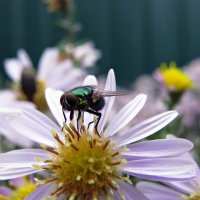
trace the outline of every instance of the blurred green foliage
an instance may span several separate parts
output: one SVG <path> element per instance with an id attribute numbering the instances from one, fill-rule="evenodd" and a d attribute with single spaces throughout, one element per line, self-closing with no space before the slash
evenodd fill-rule
<path id="1" fill-rule="evenodd" d="M 151 73 L 162 62 L 176 61 L 179 66 L 183 65 L 200 55 L 200 0 L 194 0 L 124 0 L 76 0 L 77 6 L 77 21 L 82 23 L 83 29 L 78 38 L 86 38 L 94 40 L 97 47 L 103 51 L 103 57 L 99 63 L 99 73 L 106 73 L 109 67 L 113 67 L 116 72 L 118 83 L 122 85 L 126 85 L 133 81 L 140 73 Z M 18 48 L 24 48 L 28 51 L 36 67 L 39 58 L 44 48 L 56 45 L 65 34 L 63 30 L 55 26 L 60 15 L 48 13 L 46 7 L 41 0 L 0 0 L 0 58 L 1 72 L 3 72 L 3 59 L 10 57 L 14 57 Z"/>

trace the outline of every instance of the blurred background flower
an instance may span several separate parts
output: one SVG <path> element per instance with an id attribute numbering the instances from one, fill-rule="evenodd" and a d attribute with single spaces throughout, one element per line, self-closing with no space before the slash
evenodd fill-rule
<path id="1" fill-rule="evenodd" d="M 38 69 L 35 73 L 35 69 L 27 53 L 23 50 L 19 50 L 17 54 L 17 58 L 7 59 L 5 61 L 5 70 L 12 80 L 14 82 L 12 92 L 10 90 L 10 98 L 7 94 L 7 99 L 13 99 L 13 96 L 15 96 L 15 100 L 19 100 L 28 101 L 34 103 L 38 109 L 42 111 L 46 111 L 47 107 L 44 94 L 47 87 L 53 87 L 59 89 L 68 90 L 76 86 L 80 85 L 81 78 L 83 79 L 85 72 L 81 69 L 75 67 L 71 59 L 67 59 L 59 60 L 58 57 L 58 50 L 53 48 L 49 49 L 46 49 L 42 55 L 41 60 L 40 58 Z M 6 91 L 2 90 L 0 94 Z"/>
<path id="2" fill-rule="evenodd" d="M 9 180 L 7 186 L 5 185 L 3 186 L 2 184 L 0 187 L 0 200 L 23 200 L 31 193 L 37 188 L 33 179 L 33 177 L 29 176 L 31 177 L 22 177 L 14 179 Z"/>

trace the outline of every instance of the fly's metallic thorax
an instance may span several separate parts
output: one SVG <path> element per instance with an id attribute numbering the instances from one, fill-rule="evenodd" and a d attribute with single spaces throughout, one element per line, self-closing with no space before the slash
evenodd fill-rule
<path id="1" fill-rule="evenodd" d="M 82 86 L 84 87 L 80 87 L 74 88 L 75 89 L 71 90 L 71 94 L 72 94 L 78 98 L 79 100 L 78 106 L 77 109 L 84 110 L 88 109 L 91 105 L 92 104 L 92 100 L 93 88 L 90 86 L 84 86 L 86 87 Z"/>
<path id="2" fill-rule="evenodd" d="M 28 101 L 34 102 L 33 101 L 34 96 L 37 91 L 37 83 L 35 75 L 32 69 L 30 68 L 25 68 L 22 73 L 21 78 L 21 88 L 22 92 L 26 95 Z"/>
<path id="3" fill-rule="evenodd" d="M 105 105 L 105 101 L 104 98 L 97 95 L 95 95 L 95 91 L 93 87 L 94 86 L 84 86 L 82 87 L 78 87 L 71 90 L 71 94 L 72 94 L 78 98 L 79 100 L 78 109 L 85 110 L 89 108 L 91 108 L 93 110 L 97 111 L 101 110 L 104 106 Z"/>
<path id="4" fill-rule="evenodd" d="M 93 88 L 90 86 L 86 86 L 85 87 L 81 87 L 73 88 L 75 89 L 71 90 L 71 93 L 75 95 L 75 96 L 82 97 L 91 97 L 93 93 Z"/>

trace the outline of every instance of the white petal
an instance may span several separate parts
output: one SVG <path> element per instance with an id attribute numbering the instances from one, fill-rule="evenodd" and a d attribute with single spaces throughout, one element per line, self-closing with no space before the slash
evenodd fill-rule
<path id="1" fill-rule="evenodd" d="M 38 172 L 42 171 L 44 170 L 38 170 L 32 169 L 29 167 L 25 168 L 1 168 L 0 171 L 0 180 L 5 180 L 12 179 L 28 175 Z"/>
<path id="2" fill-rule="evenodd" d="M 151 200 L 183 200 L 183 195 L 185 194 L 182 194 L 174 190 L 169 188 L 155 183 L 145 182 L 140 182 L 136 185 L 137 189 L 138 189 L 144 194 Z"/>
<path id="3" fill-rule="evenodd" d="M 146 95 L 142 94 L 140 94 L 125 106 L 121 109 L 111 122 L 107 128 L 104 133 L 105 136 L 111 136 L 113 135 L 130 122 L 138 113 L 141 110 L 145 103 L 146 99 Z"/>
<path id="4" fill-rule="evenodd" d="M 42 54 L 40 59 L 39 62 L 38 73 L 37 75 L 39 79 L 48 80 L 48 76 L 51 72 L 54 67 L 59 67 L 55 64 L 57 63 L 58 55 L 58 49 L 54 48 L 47 48 Z"/>
<path id="5" fill-rule="evenodd" d="M 14 91 L 10 90 L 0 90 L 0 97 L 1 101 L 0 102 L 0 106 L 8 107 L 11 108 L 11 107 L 14 108 L 30 108 L 35 109 L 35 105 L 33 103 L 25 101 L 18 101 L 16 98 L 16 93 Z"/>
<path id="6" fill-rule="evenodd" d="M 43 160 L 48 160 L 49 158 L 49 157 L 46 151 L 41 149 L 32 149 L 28 150 L 24 149 L 22 150 L 16 150 L 5 153 L 0 154 L 0 165 L 1 167 L 10 168 L 24 168 L 29 167 L 31 168 L 34 164 L 41 165 L 45 165 L 43 164 L 45 163 L 36 161 L 36 158 L 39 158 Z"/>
<path id="7" fill-rule="evenodd" d="M 31 61 L 27 54 L 24 50 L 19 50 L 17 56 L 18 54 L 18 58 L 6 59 L 4 62 L 4 67 L 6 72 L 10 77 L 12 80 L 16 82 L 20 80 L 22 72 L 25 67 L 31 67 L 32 65 Z"/>
<path id="8" fill-rule="evenodd" d="M 172 158 L 158 158 L 156 159 L 150 159 L 138 160 L 130 161 L 126 164 L 123 167 L 122 171 L 130 175 L 135 176 L 139 178 L 157 181 L 176 181 L 180 180 L 185 181 L 190 180 L 195 177 L 196 173 L 196 166 L 191 162 L 187 160 Z"/>
<path id="9" fill-rule="evenodd" d="M 18 132 L 22 135 L 40 144 L 43 144 L 52 147 L 56 146 L 55 145 L 55 140 L 52 135 L 51 132 L 54 128 L 55 129 L 57 130 L 60 137 L 62 138 L 62 133 L 58 130 L 60 129 L 56 124 L 43 114 L 36 110 L 24 110 L 23 113 L 17 114 L 8 114 L 5 119 L 7 120 L 8 125 Z"/>
<path id="10" fill-rule="evenodd" d="M 82 85 L 84 86 L 91 85 L 98 85 L 98 83 L 96 77 L 92 75 L 90 75 L 86 76 L 86 78 L 84 80 Z"/>
<path id="11" fill-rule="evenodd" d="M 15 108 L 3 107 L 1 105 L 0 110 L 0 116 L 5 116 L 9 114 L 17 115 L 18 114 L 19 115 L 23 113 L 22 109 L 18 108 L 13 109 Z"/>
<path id="12" fill-rule="evenodd" d="M 59 129 L 59 128 L 52 120 L 42 113 L 36 110 L 27 109 L 25 110 L 24 108 L 23 112 L 26 117 L 29 118 L 37 123 L 38 123 L 38 125 L 42 124 L 40 125 L 44 126 L 44 128 L 52 130 L 53 129 Z"/>
<path id="13" fill-rule="evenodd" d="M 17 53 L 17 56 L 24 67 L 33 67 L 32 61 L 31 60 L 29 56 L 25 50 L 23 49 L 19 49 Z"/>
<path id="14" fill-rule="evenodd" d="M 22 147 L 26 147 L 27 148 L 32 146 L 34 141 L 30 140 L 22 135 L 16 130 L 9 126 L 9 125 L 6 119 L 5 119 L 8 114 L 10 115 L 14 114 L 13 115 L 19 114 L 20 115 L 23 113 L 21 109 L 17 109 L 7 108 L 0 107 L 0 133 L 5 136 L 8 140 L 14 144 L 18 145 Z"/>
<path id="15" fill-rule="evenodd" d="M 30 140 L 23 136 L 17 131 L 13 129 L 9 126 L 7 124 L 6 120 L 2 119 L 0 121 L 0 133 L 3 135 L 12 143 L 20 146 L 26 148 L 30 147 L 34 144 L 32 140 Z"/>
<path id="16" fill-rule="evenodd" d="M 40 186 L 27 197 L 26 196 L 25 200 L 41 200 L 46 199 L 48 198 L 44 198 L 51 194 L 54 190 L 53 191 L 54 185 L 54 183 L 50 183 L 48 184 L 42 185 Z"/>
<path id="17" fill-rule="evenodd" d="M 22 71 L 24 67 L 23 66 L 21 62 L 20 64 L 20 61 L 16 59 L 6 59 L 4 62 L 4 67 L 6 72 L 11 79 L 15 82 L 19 81 L 21 77 Z"/>
<path id="18" fill-rule="evenodd" d="M 97 59 L 98 60 L 101 56 L 101 52 L 98 50 L 96 50 L 93 43 L 89 41 L 90 42 L 87 42 L 83 44 L 76 46 L 73 52 L 75 58 L 80 61 L 81 65 L 84 65 L 81 67 L 89 67 L 94 65 Z M 73 48 L 72 46 L 71 48 Z"/>
<path id="19" fill-rule="evenodd" d="M 6 106 L 14 108 L 30 109 L 36 109 L 36 108 L 35 104 L 27 101 L 20 101 L 14 100 L 16 101 L 11 101 L 6 103 L 4 106 Z"/>
<path id="20" fill-rule="evenodd" d="M 198 192 L 199 186 L 199 185 L 195 183 L 196 179 L 196 178 L 192 180 L 187 182 L 164 182 L 168 185 L 173 188 L 174 188 L 179 191 L 187 194 L 191 194 L 196 192 L 197 190 Z"/>
<path id="21" fill-rule="evenodd" d="M 127 144 L 129 144 L 147 137 L 153 134 L 161 129 L 171 122 L 173 119 L 177 117 L 178 113 L 175 111 L 169 111 L 162 113 L 146 120 L 136 125 L 131 128 L 121 136 L 119 136 L 115 138 L 118 143 L 119 143 L 118 146 L 123 146 Z"/>
<path id="22" fill-rule="evenodd" d="M 105 97 L 105 105 L 101 113 L 102 113 L 102 116 L 100 122 L 99 120 L 98 131 L 100 133 L 102 131 L 105 125 L 109 114 L 112 108 L 115 98 L 114 96 L 112 97 Z M 110 91 L 116 91 L 116 84 L 115 75 L 113 69 L 111 69 L 108 74 L 106 83 L 105 90 Z"/>
<path id="23" fill-rule="evenodd" d="M 84 74 L 83 70 L 75 68 L 74 68 L 72 63 L 71 60 L 65 60 L 67 61 L 63 61 L 60 65 L 62 64 L 62 66 L 57 66 L 53 68 L 47 78 L 46 77 L 47 85 L 50 87 L 52 87 L 56 89 L 60 89 L 66 91 L 71 89 L 76 86 L 72 85 L 72 83 L 75 79 L 78 82 L 82 81 L 82 77 Z M 71 87 L 70 88 L 66 88 L 67 85 Z"/>
<path id="24" fill-rule="evenodd" d="M 136 189 L 135 188 L 134 186 L 124 182 L 120 181 L 119 183 L 118 181 L 119 189 L 123 195 L 124 195 L 126 200 L 148 200 L 148 198 L 144 196 L 141 192 Z"/>
<path id="25" fill-rule="evenodd" d="M 52 87 L 56 89 L 67 91 L 71 90 L 72 88 L 80 86 L 82 81 L 82 77 L 83 77 L 85 73 L 80 69 L 71 69 L 70 71 L 66 70 L 63 72 L 59 72 L 61 73 L 57 75 L 56 76 L 54 72 L 54 79 L 51 79 L 51 83 L 48 84 L 49 87 Z M 66 77 L 67 75 L 67 79 Z"/>
<path id="26" fill-rule="evenodd" d="M 8 102 L 16 100 L 16 94 L 11 90 L 7 89 L 5 90 L 0 90 L 0 98 L 1 100 L 0 105 L 4 105 L 6 101 L 8 104 Z"/>
<path id="27" fill-rule="evenodd" d="M 176 156 L 177 155 L 182 154 L 189 151 L 193 148 L 193 144 L 189 141 L 184 139 L 180 139 L 176 138 L 178 139 L 160 139 L 148 141 L 145 141 L 128 145 L 126 151 L 122 152 L 122 156 L 123 155 L 130 157 L 130 159 L 138 158 L 139 159 L 145 158 L 162 157 Z"/>
<path id="28" fill-rule="evenodd" d="M 60 103 L 60 98 L 64 92 L 60 91 L 61 90 L 56 90 L 49 88 L 48 87 L 45 91 L 45 95 L 47 103 L 53 115 L 59 124 L 61 128 L 62 127 L 65 120 L 64 119 L 63 113 L 62 111 L 62 107 Z M 68 120 L 69 118 L 69 113 L 65 112 L 65 113 L 67 117 Z"/>

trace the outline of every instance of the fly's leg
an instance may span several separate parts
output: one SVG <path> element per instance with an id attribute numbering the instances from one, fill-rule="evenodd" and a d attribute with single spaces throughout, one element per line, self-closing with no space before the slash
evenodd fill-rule
<path id="1" fill-rule="evenodd" d="M 74 117 L 74 111 L 72 111 L 74 110 L 70 111 L 70 121 L 71 123 Z"/>
<path id="2" fill-rule="evenodd" d="M 98 112 L 95 114 L 99 117 L 98 118 L 97 122 L 95 126 L 96 131 L 98 134 L 99 135 L 97 128 L 98 128 L 98 125 L 102 115 L 100 112 Z"/>
<path id="3" fill-rule="evenodd" d="M 64 109 L 62 109 L 63 114 L 64 118 L 64 122 L 65 124 L 67 120 Z"/>
<path id="4" fill-rule="evenodd" d="M 64 109 L 62 109 L 63 114 L 64 118 L 64 120 L 63 125 L 61 130 L 63 131 L 64 129 L 65 123 L 66 125 L 67 120 Z"/>
<path id="5" fill-rule="evenodd" d="M 89 122 L 87 129 L 89 129 L 90 126 L 93 122 L 94 124 L 94 121 L 90 121 L 92 122 Z"/>
<path id="6" fill-rule="evenodd" d="M 98 127 L 98 125 L 102 115 L 100 112 L 97 112 L 90 109 L 87 109 L 86 112 L 96 115 L 98 118 L 96 123 L 95 126 L 96 131 L 99 136 L 100 136 L 97 129 Z M 88 126 L 89 127 L 94 121 L 93 121 L 89 123 Z"/>
<path id="7" fill-rule="evenodd" d="M 70 114 L 70 121 L 72 121 L 74 117 L 74 111 L 71 111 Z"/>
<path id="8" fill-rule="evenodd" d="M 81 117 L 81 111 L 79 109 L 78 111 L 77 124 L 77 129 L 79 132 L 79 121 Z"/>
<path id="9" fill-rule="evenodd" d="M 66 125 L 67 120 L 64 109 L 62 109 L 63 114 L 64 118 L 64 122 Z M 74 111 L 71 111 L 70 114 L 70 121 L 72 121 L 74 116 Z M 62 131 L 63 131 L 64 126 L 63 124 Z"/>

